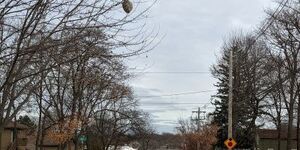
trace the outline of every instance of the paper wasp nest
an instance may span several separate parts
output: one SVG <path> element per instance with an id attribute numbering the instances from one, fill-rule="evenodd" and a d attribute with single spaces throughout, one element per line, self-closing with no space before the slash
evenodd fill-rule
<path id="1" fill-rule="evenodd" d="M 123 8 L 126 13 L 130 13 L 131 12 L 133 8 L 133 4 L 128 0 L 123 0 L 122 5 Z"/>

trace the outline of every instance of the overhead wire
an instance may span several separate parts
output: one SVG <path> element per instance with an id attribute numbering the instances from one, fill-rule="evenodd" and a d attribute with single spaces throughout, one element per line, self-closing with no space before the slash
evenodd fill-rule
<path id="1" fill-rule="evenodd" d="M 251 48 L 257 41 L 268 29 L 273 23 L 274 22 L 274 18 L 281 12 L 288 2 L 288 0 L 282 0 L 278 7 L 276 9 L 271 16 L 270 20 L 263 26 L 255 38 L 254 37 L 253 43 L 250 44 L 249 48 Z M 208 92 L 217 91 L 215 90 L 206 90 L 204 91 L 186 92 L 181 93 L 177 93 L 160 95 L 151 95 L 141 96 L 137 96 L 137 98 L 150 98 L 161 97 L 176 96 L 187 95 L 203 93 Z M 165 71 L 167 72 L 161 71 L 146 71 L 144 72 L 132 72 L 130 73 L 135 73 L 154 74 L 207 74 L 210 72 L 191 71 L 192 72 L 178 71 Z M 162 103 L 157 103 L 153 102 L 155 103 L 145 103 L 143 104 L 150 105 L 177 105 L 202 104 L 212 104 L 210 103 L 166 103 L 160 102 Z M 212 107 L 210 108 L 215 108 L 213 107 Z"/>
<path id="2" fill-rule="evenodd" d="M 210 74 L 210 72 L 196 71 L 148 71 L 142 72 L 143 71 L 139 72 L 131 72 L 129 73 L 134 73 L 149 74 Z"/>
<path id="3" fill-rule="evenodd" d="M 253 42 L 253 43 L 250 44 L 249 48 L 251 48 L 257 41 L 267 30 L 273 23 L 274 22 L 274 18 L 281 12 L 288 2 L 288 0 L 282 0 L 278 7 L 276 9 L 271 16 L 273 17 L 263 26 L 261 30 L 258 31 L 261 33 L 258 33 Z M 191 71 L 189 72 L 188 70 L 187 72 L 183 71 L 165 71 L 167 72 L 161 71 L 147 71 L 143 72 L 131 72 L 134 73 L 138 73 L 155 74 L 205 74 L 210 72 Z M 177 93 L 161 95 L 153 95 L 141 96 L 137 96 L 137 98 L 153 98 L 158 97 L 175 96 L 188 95 L 193 94 L 197 94 L 207 92 L 217 91 L 215 90 L 205 90 L 207 91 L 203 91 L 189 92 Z"/>
<path id="4" fill-rule="evenodd" d="M 275 19 L 281 12 L 285 7 L 287 4 L 289 0 L 282 0 L 279 5 L 276 9 L 272 14 L 270 20 L 269 18 L 269 23 L 266 23 L 266 27 L 263 27 L 260 31 L 259 29 L 260 34 L 259 32 L 258 34 L 251 45 L 248 47 L 251 48 L 261 36 L 265 34 L 265 33 L 272 24 L 274 23 Z M 290 75 L 289 73 L 282 81 L 277 82 L 271 86 L 266 89 L 262 92 L 260 93 L 267 93 L 279 84 L 280 84 L 286 81 Z"/>
<path id="5" fill-rule="evenodd" d="M 158 95 L 152 95 L 140 96 L 135 97 L 137 98 L 152 98 L 159 97 L 174 96 L 189 95 L 204 93 L 216 91 L 217 90 L 204 90 L 202 91 L 197 91 L 189 92 L 175 93 L 170 94 Z"/>
<path id="6" fill-rule="evenodd" d="M 271 26 L 274 22 L 274 20 L 281 12 L 285 7 L 287 4 L 289 0 L 282 0 L 278 6 L 272 14 L 271 17 L 265 25 L 263 25 L 263 26 L 259 31 L 253 41 L 248 47 L 249 50 L 258 40 L 261 36 L 265 34 L 265 33 Z M 279 82 L 277 83 L 276 83 L 272 86 L 263 91 L 262 93 L 266 93 L 270 90 L 275 86 L 278 84 L 280 84 L 280 82 Z M 283 82 L 287 79 L 289 75 L 287 75 L 287 77 L 281 82 Z"/>
<path id="7" fill-rule="evenodd" d="M 289 0 L 282 0 L 279 5 L 272 14 L 270 19 L 269 20 L 265 25 L 266 27 L 263 26 L 262 29 L 259 30 L 260 33 L 258 33 L 254 40 L 254 41 L 250 46 L 250 47 L 254 45 L 252 44 L 256 44 L 255 43 L 267 30 L 273 23 L 274 22 L 274 18 L 276 18 L 281 12 L 287 4 Z"/>
<path id="8" fill-rule="evenodd" d="M 143 104 L 150 105 L 154 104 L 154 105 L 158 104 L 161 105 L 159 104 L 166 105 L 170 105 L 168 104 L 177 105 L 181 105 L 179 104 L 187 105 L 191 104 L 192 105 L 196 104 L 207 105 L 211 105 L 211 103 L 199 103 L 201 102 L 197 103 L 192 103 L 184 102 L 180 103 L 176 102 L 175 103 L 171 102 L 151 102 L 149 103 L 141 103 Z"/>

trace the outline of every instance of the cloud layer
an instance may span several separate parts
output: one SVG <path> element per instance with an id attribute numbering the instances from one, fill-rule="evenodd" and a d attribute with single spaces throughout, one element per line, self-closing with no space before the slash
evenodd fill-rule
<path id="1" fill-rule="evenodd" d="M 215 63 L 223 41 L 226 36 L 237 30 L 242 30 L 248 32 L 252 31 L 258 26 L 265 16 L 264 10 L 276 5 L 270 0 L 178 0 L 159 0 L 151 10 L 150 17 L 147 27 L 150 29 L 155 28 L 160 30 L 160 35 L 164 37 L 160 44 L 152 51 L 146 54 L 148 56 L 143 55 L 127 61 L 128 65 L 133 68 L 141 69 L 145 71 L 174 72 L 188 72 L 192 71 L 201 72 L 208 72 L 206 73 L 177 74 L 175 73 L 157 73 L 151 74 L 147 73 L 137 74 L 137 78 L 134 79 L 129 83 L 134 87 L 136 96 L 139 98 L 142 109 L 150 113 L 153 118 L 155 126 L 159 132 L 173 132 L 178 118 L 187 118 L 191 116 L 191 111 L 199 107 L 203 107 L 204 104 L 160 104 L 163 103 L 210 103 L 210 97 L 214 92 L 203 93 L 191 95 L 159 97 L 161 95 L 172 93 L 207 90 L 212 90 L 216 88 L 212 85 L 217 82 L 212 77 L 209 72 L 211 65 Z M 158 95 L 158 97 L 146 98 L 138 97 L 148 95 Z M 207 106 L 208 111 L 212 111 L 211 106 Z"/>

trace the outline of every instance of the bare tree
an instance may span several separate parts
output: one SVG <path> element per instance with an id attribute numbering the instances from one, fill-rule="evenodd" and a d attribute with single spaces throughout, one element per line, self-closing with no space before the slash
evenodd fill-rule
<path id="1" fill-rule="evenodd" d="M 77 61 L 82 60 L 82 56 L 76 53 L 81 51 L 72 47 L 84 39 L 86 43 L 79 45 L 89 47 L 87 50 L 94 48 L 93 52 L 98 51 L 99 44 L 114 52 L 105 57 L 108 61 L 111 57 L 127 57 L 148 51 L 149 40 L 148 36 L 144 33 L 143 26 L 133 30 L 125 25 L 130 24 L 134 25 L 134 21 L 143 18 L 145 13 L 149 8 L 133 12 L 129 16 L 117 11 L 123 8 L 119 5 L 129 3 L 123 1 L 97 0 L 61 0 L 57 1 L 41 0 L 29 0 L 27 1 L 21 0 L 0 1 L 0 73 L 1 78 L 0 83 L 0 139 L 4 126 L 7 124 L 21 111 L 28 102 L 36 98 L 34 95 L 39 95 L 39 100 L 38 105 L 41 106 L 49 102 L 42 110 L 44 114 L 49 111 L 53 110 L 52 106 L 63 106 L 53 102 L 45 101 L 42 103 L 41 99 L 45 98 L 44 91 L 55 92 L 47 89 L 51 84 L 52 88 L 56 83 L 63 83 L 66 87 L 71 81 L 65 82 L 60 81 L 61 77 L 66 73 L 62 71 L 70 71 L 73 75 L 74 87 L 73 92 L 75 101 L 79 101 L 80 95 L 81 80 L 77 82 L 77 78 L 81 77 L 76 67 L 67 69 L 61 67 L 69 67 Z M 82 106 L 76 102 L 70 112 L 75 113 L 75 109 Z M 101 36 L 97 38 L 96 37 L 100 31 L 105 33 L 105 39 Z M 62 111 L 55 116 L 60 118 L 65 109 L 58 109 Z M 140 2 L 136 2 L 136 10 L 139 8 Z M 60 92 L 61 85 L 56 85 L 58 89 L 57 92 Z M 61 98 L 61 92 L 59 94 L 54 99 Z M 51 74 L 53 81 L 49 81 Z M 128 14 L 132 8 L 127 10 Z M 0 148 L 2 146 L 0 141 Z"/>
<path id="2" fill-rule="evenodd" d="M 110 105 L 107 105 L 96 114 L 94 120 L 87 129 L 89 138 L 89 149 L 97 149 L 106 150 L 110 148 L 116 148 L 126 139 L 128 135 L 136 135 L 136 133 L 142 133 L 141 129 L 144 129 L 144 125 L 147 121 L 142 113 L 135 108 L 136 103 L 130 100 L 121 101 L 114 103 L 110 103 Z M 141 136 L 138 138 L 146 138 Z"/>
<path id="3" fill-rule="evenodd" d="M 196 150 L 198 146 L 201 150 L 203 150 L 212 149 L 213 145 L 217 142 L 217 136 L 218 128 L 216 125 L 212 124 L 203 124 L 199 129 L 197 124 L 194 122 L 193 121 L 180 119 L 178 122 L 179 124 L 180 125 L 176 128 L 181 136 L 182 136 L 187 147 L 187 149 L 192 150 Z M 199 142 L 200 146 L 197 145 Z"/>
<path id="4" fill-rule="evenodd" d="M 299 24 L 300 14 L 298 10 L 300 2 L 296 1 L 290 1 L 283 9 L 280 13 L 275 15 L 271 15 L 269 18 L 273 22 L 268 29 L 265 34 L 271 51 L 270 53 L 273 58 L 274 65 L 277 65 L 280 69 L 277 76 L 279 80 L 277 88 L 280 93 L 282 99 L 287 110 L 288 116 L 287 149 L 291 149 L 293 121 L 294 121 L 294 112 L 299 95 L 299 90 L 298 86 L 299 82 L 299 54 L 300 50 L 299 39 L 300 35 Z M 283 60 L 283 62 L 276 60 Z"/>
<path id="5" fill-rule="evenodd" d="M 105 111 L 110 104 L 115 104 L 112 106 L 116 107 L 116 103 L 131 96 L 131 92 L 130 88 L 126 86 L 124 82 L 130 76 L 125 71 L 125 67 L 119 59 L 119 57 L 115 57 L 106 47 L 92 46 L 89 45 L 91 39 L 80 41 L 80 44 L 77 40 L 76 43 L 71 42 L 64 46 L 68 48 L 72 47 L 73 51 L 67 56 L 76 56 L 77 59 L 68 63 L 58 64 L 68 58 L 59 58 L 57 67 L 53 67 L 49 73 L 45 77 L 44 106 L 41 106 L 43 113 L 48 120 L 46 130 L 54 127 L 62 122 L 67 122 L 77 120 L 80 125 L 73 128 L 74 132 L 67 132 L 73 134 L 59 143 L 65 144 L 67 141 L 73 140 L 76 146 L 78 143 L 77 138 L 80 133 L 77 133 L 78 130 L 88 125 L 90 121 L 98 111 Z M 95 38 L 103 38 L 103 33 L 96 34 L 97 30 L 88 31 L 87 35 L 91 33 L 95 34 Z M 56 134 L 60 133 L 65 135 L 66 131 L 61 130 L 64 128 L 54 128 L 59 129 Z M 99 107 L 105 103 L 105 107 Z M 107 46 L 104 43 L 103 46 Z"/>
<path id="6" fill-rule="evenodd" d="M 148 113 L 146 113 L 142 111 L 134 111 L 133 115 L 135 119 L 134 120 L 132 123 L 133 124 L 132 127 L 131 132 L 133 132 L 133 139 L 134 139 L 140 143 L 140 145 L 139 149 L 143 150 L 147 150 L 150 148 L 151 144 L 151 143 L 154 139 L 153 138 L 154 133 L 155 135 L 155 131 L 153 128 L 151 124 L 151 119 Z"/>

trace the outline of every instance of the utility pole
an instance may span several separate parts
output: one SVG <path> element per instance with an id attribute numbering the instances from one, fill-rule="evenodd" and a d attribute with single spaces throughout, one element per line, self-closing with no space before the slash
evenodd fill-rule
<path id="1" fill-rule="evenodd" d="M 199 106 L 197 111 L 192 111 L 192 113 L 197 113 L 197 115 L 196 119 L 192 119 L 192 120 L 197 122 L 197 132 L 200 132 L 200 122 L 206 118 L 201 118 L 201 113 L 204 113 L 205 115 L 206 111 L 201 111 L 200 107 Z M 200 143 L 201 142 L 197 141 L 197 150 L 200 150 Z"/>
<path id="2" fill-rule="evenodd" d="M 232 131 L 232 107 L 233 91 L 233 80 L 232 82 L 233 74 L 233 54 L 232 49 L 230 49 L 230 53 L 229 68 L 229 92 L 228 109 L 228 139 L 231 138 L 233 138 Z"/>
<path id="3" fill-rule="evenodd" d="M 197 111 L 192 111 L 192 113 L 196 113 L 197 115 L 198 116 L 194 119 L 191 120 L 198 122 L 197 123 L 197 132 L 201 131 L 200 130 L 200 122 L 206 118 L 201 118 L 201 114 L 203 113 L 203 114 L 207 112 L 205 111 L 201 111 L 201 109 L 199 106 Z"/>

